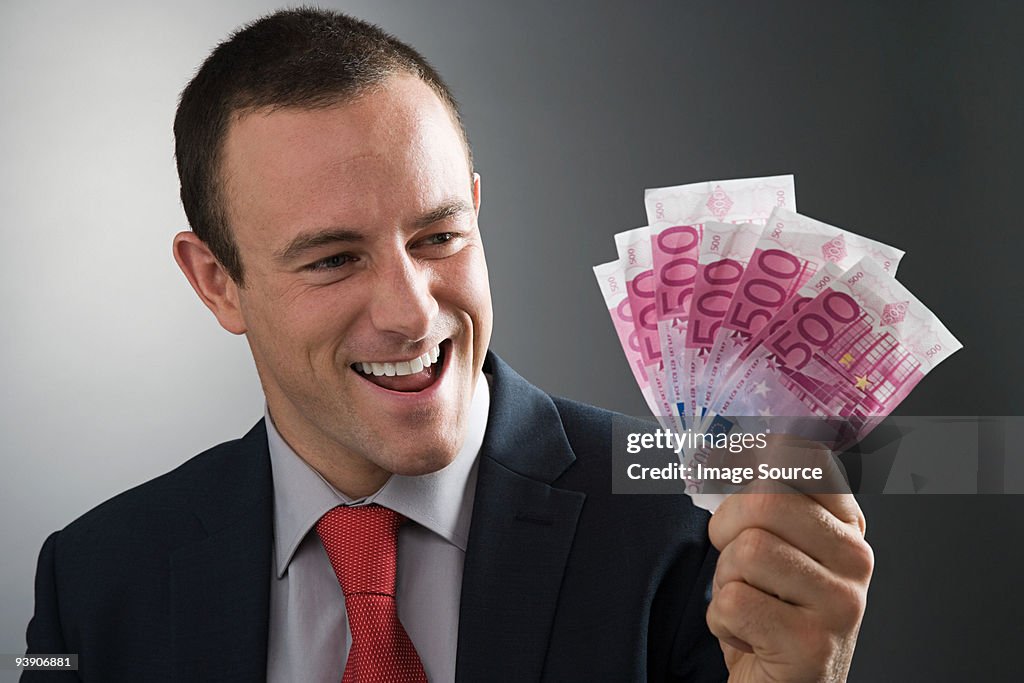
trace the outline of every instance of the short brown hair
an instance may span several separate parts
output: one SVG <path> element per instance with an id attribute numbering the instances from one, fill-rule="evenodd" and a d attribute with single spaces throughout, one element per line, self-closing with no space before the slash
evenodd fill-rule
<path id="1" fill-rule="evenodd" d="M 227 218 L 220 172 L 221 152 L 231 119 L 238 114 L 265 108 L 290 107 L 319 108 L 337 105 L 396 74 L 409 73 L 427 83 L 447 106 L 464 141 L 472 172 L 472 158 L 464 125 L 452 93 L 436 71 L 416 50 L 371 24 L 335 11 L 306 7 L 275 12 L 244 26 L 215 48 L 181 94 L 174 122 L 175 148 L 181 200 L 192 231 L 203 241 L 236 283 L 244 284 L 243 266 Z"/>

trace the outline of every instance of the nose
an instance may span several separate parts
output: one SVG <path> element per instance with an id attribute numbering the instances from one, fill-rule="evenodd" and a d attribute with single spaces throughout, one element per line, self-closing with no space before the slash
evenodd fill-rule
<path id="1" fill-rule="evenodd" d="M 370 319 L 375 328 L 383 332 L 392 333 L 401 337 L 400 341 L 420 341 L 428 335 L 439 308 L 431 290 L 431 271 L 427 268 L 422 268 L 407 252 L 403 251 L 388 261 L 387 266 L 380 270 L 375 282 L 369 309 Z"/>

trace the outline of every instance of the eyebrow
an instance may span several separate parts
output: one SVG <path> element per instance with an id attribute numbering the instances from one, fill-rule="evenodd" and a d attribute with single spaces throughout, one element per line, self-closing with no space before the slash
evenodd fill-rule
<path id="1" fill-rule="evenodd" d="M 365 241 L 365 235 L 357 230 L 342 228 L 325 228 L 304 233 L 297 236 L 284 248 L 274 255 L 279 262 L 290 262 L 310 251 L 326 245 L 338 243 L 357 243 Z M 437 207 L 418 217 L 412 223 L 413 229 L 419 230 L 450 217 L 473 211 L 472 207 L 463 199 L 448 199 Z"/>
<path id="2" fill-rule="evenodd" d="M 429 226 L 432 224 L 460 214 L 473 211 L 473 209 L 466 201 L 460 198 L 446 200 L 438 207 L 425 214 L 414 221 L 414 225 L 418 230 Z"/>
<path id="3" fill-rule="evenodd" d="M 289 262 L 310 251 L 329 244 L 338 243 L 356 243 L 364 240 L 363 235 L 357 231 L 338 228 L 328 228 L 298 235 L 282 250 L 276 254 L 276 259 L 281 262 Z"/>

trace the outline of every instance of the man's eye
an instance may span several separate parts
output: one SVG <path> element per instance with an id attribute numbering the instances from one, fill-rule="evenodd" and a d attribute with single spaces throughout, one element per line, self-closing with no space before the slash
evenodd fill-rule
<path id="1" fill-rule="evenodd" d="M 443 232 L 431 235 L 424 239 L 424 243 L 428 245 L 439 245 L 447 243 L 458 237 L 458 233 L 452 232 Z"/>
<path id="2" fill-rule="evenodd" d="M 317 261 L 307 266 L 307 270 L 317 271 L 330 270 L 339 268 L 350 261 L 355 261 L 354 257 L 344 254 L 337 254 Z"/>

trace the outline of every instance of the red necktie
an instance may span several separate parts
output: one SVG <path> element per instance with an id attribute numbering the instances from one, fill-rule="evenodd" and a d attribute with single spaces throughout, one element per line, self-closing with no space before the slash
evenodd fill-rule
<path id="1" fill-rule="evenodd" d="M 427 678 L 418 654 L 398 618 L 395 596 L 398 527 L 406 520 L 401 514 L 376 504 L 357 507 L 337 506 L 319 520 L 316 527 L 343 591 L 352 638 L 352 644 L 341 683 L 427 683 Z"/>

